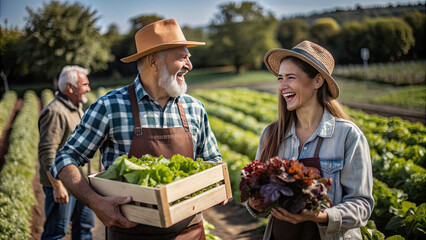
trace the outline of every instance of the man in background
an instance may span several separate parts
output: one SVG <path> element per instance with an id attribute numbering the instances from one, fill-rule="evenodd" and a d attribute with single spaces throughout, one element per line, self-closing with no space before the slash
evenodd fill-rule
<path id="1" fill-rule="evenodd" d="M 43 186 L 43 190 L 45 194 L 45 210 L 46 220 L 44 226 L 44 230 L 41 239 L 61 239 L 66 235 L 70 219 L 72 222 L 72 239 L 92 239 L 91 228 L 94 228 L 94 214 L 92 210 L 68 193 L 62 182 L 54 179 L 50 174 L 49 169 L 55 158 L 56 153 L 65 143 L 83 116 L 82 103 L 87 101 L 85 93 L 90 91 L 89 81 L 87 77 L 88 70 L 77 66 L 65 66 L 62 70 L 59 77 L 58 84 L 59 91 L 56 94 L 54 100 L 47 105 L 41 112 L 38 123 L 40 135 L 39 150 L 38 155 L 40 163 L 40 181 Z"/>

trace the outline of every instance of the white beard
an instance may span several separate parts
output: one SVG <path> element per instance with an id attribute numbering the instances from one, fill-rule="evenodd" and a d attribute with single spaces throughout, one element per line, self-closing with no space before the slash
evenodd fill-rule
<path id="1" fill-rule="evenodd" d="M 159 78 L 159 86 L 164 88 L 170 97 L 176 97 L 186 93 L 187 89 L 187 85 L 185 81 L 182 82 L 180 86 L 179 83 L 178 84 L 176 77 L 169 73 L 165 64 L 161 65 L 161 70 Z"/>
<path id="2" fill-rule="evenodd" d="M 80 98 L 81 103 L 85 104 L 89 101 L 88 100 L 86 96 L 82 96 L 81 99 Z"/>

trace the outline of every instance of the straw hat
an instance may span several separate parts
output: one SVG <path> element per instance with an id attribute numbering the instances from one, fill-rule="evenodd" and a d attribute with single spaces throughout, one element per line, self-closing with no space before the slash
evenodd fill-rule
<path id="1" fill-rule="evenodd" d="M 303 41 L 290 50 L 284 49 L 274 49 L 267 52 L 264 58 L 264 62 L 266 66 L 270 72 L 277 76 L 279 74 L 279 70 L 282 59 L 289 56 L 296 57 L 309 64 L 317 70 L 326 79 L 331 96 L 335 99 L 339 96 L 339 88 L 336 82 L 331 75 L 333 71 L 335 63 L 332 55 L 324 48 L 316 44 L 309 41 Z"/>
<path id="2" fill-rule="evenodd" d="M 175 19 L 163 19 L 165 20 L 160 20 L 145 26 L 138 31 L 135 35 L 135 40 L 137 51 L 137 53 L 127 57 L 121 59 L 121 61 L 127 63 L 131 62 L 136 61 L 141 58 L 152 53 L 171 48 L 183 46 L 190 47 L 202 45 L 205 45 L 205 42 L 187 41 L 181 29 Z"/>

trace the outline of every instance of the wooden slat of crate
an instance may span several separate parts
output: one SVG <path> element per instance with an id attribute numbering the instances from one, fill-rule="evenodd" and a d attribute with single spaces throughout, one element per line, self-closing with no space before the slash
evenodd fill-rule
<path id="1" fill-rule="evenodd" d="M 172 224 L 176 223 L 190 216 L 203 211 L 209 208 L 222 202 L 227 198 L 225 185 L 221 185 L 214 188 L 176 204 L 170 207 L 170 216 Z"/>
<path id="2" fill-rule="evenodd" d="M 156 189 L 154 188 L 147 187 L 112 180 L 96 177 L 96 174 L 89 176 L 89 180 L 92 187 L 95 188 L 98 193 L 104 196 L 116 196 L 123 197 L 132 196 L 133 200 L 134 201 L 157 205 L 158 204 L 156 195 L 155 193 Z"/>
<path id="3" fill-rule="evenodd" d="M 227 199 L 231 199 L 232 197 L 232 190 L 230 182 L 229 174 L 228 170 L 227 165 L 225 162 L 223 165 L 222 163 L 222 167 L 223 173 L 224 181 L 226 189 L 226 193 Z"/>
<path id="4" fill-rule="evenodd" d="M 165 225 L 163 220 L 161 219 L 161 215 L 158 209 L 154 209 L 133 205 L 128 204 L 124 205 L 120 205 L 121 211 L 125 217 L 131 221 L 141 223 L 148 225 L 159 227 L 163 227 Z"/>
<path id="5" fill-rule="evenodd" d="M 202 174 L 196 174 L 186 177 L 183 179 L 165 185 L 167 197 L 169 203 L 175 201 L 193 193 L 218 182 L 224 179 L 223 173 L 222 166 L 227 164 L 220 164 L 216 166 L 202 171 Z"/>

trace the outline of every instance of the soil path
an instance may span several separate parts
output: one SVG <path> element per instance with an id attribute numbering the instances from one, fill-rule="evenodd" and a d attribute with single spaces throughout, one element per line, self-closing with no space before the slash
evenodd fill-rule
<path id="1" fill-rule="evenodd" d="M 233 201 L 232 201 L 227 204 L 223 206 L 222 205 L 218 205 L 203 212 L 204 218 L 211 224 L 215 226 L 215 230 L 210 230 L 210 233 L 214 235 L 219 237 L 224 240 L 232 240 L 236 239 L 245 240 L 255 240 L 262 239 L 263 235 L 263 227 L 261 227 L 261 223 L 251 216 L 248 212 L 245 207 Z"/>

